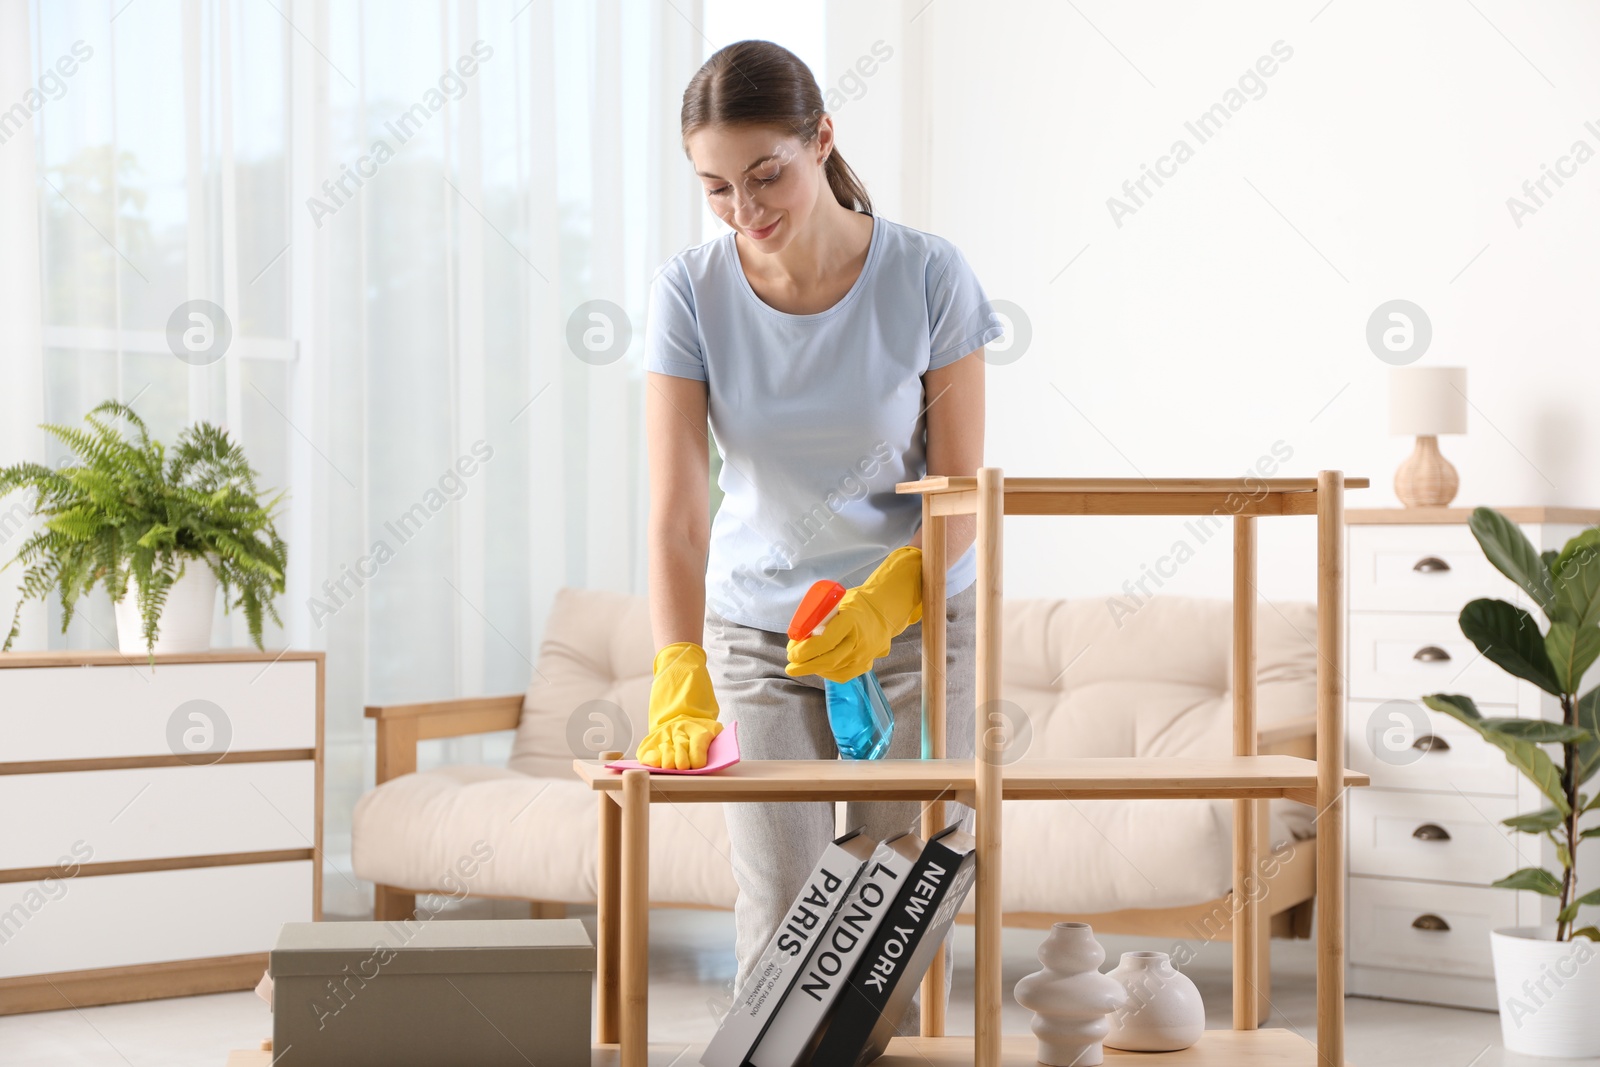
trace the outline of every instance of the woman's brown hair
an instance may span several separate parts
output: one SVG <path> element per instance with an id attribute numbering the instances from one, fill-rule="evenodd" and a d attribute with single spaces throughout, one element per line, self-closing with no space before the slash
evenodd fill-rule
<path id="1" fill-rule="evenodd" d="M 807 145 L 817 137 L 819 119 L 825 110 L 818 84 L 807 65 L 786 48 L 767 40 L 746 40 L 728 45 L 711 55 L 691 79 L 684 93 L 681 114 L 682 135 L 686 152 L 689 135 L 703 127 L 728 126 L 771 126 L 789 130 Z M 835 143 L 824 165 L 829 186 L 837 201 L 845 207 L 871 216 L 871 202 L 863 184 L 842 158 Z"/>

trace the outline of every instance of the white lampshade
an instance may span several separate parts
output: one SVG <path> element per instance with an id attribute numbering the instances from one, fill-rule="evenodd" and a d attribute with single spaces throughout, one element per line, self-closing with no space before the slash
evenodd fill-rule
<path id="1" fill-rule="evenodd" d="M 1395 367 L 1390 371 L 1390 433 L 1398 435 L 1422 435 L 1461 434 L 1467 432 L 1467 369 L 1463 367 Z"/>

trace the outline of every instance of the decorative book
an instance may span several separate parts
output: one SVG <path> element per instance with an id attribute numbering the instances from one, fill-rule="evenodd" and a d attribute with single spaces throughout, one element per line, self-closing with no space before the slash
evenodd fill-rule
<path id="1" fill-rule="evenodd" d="M 878 845 L 860 879 L 824 929 L 749 1061 L 755 1067 L 794 1067 L 809 1060 L 824 1017 L 834 1003 L 924 849 L 921 837 L 905 832 Z"/>
<path id="2" fill-rule="evenodd" d="M 857 828 L 830 843 L 742 987 L 699 1061 L 706 1067 L 742 1067 L 778 1009 L 794 977 L 835 910 L 851 890 L 874 850 L 876 841 Z"/>
<path id="3" fill-rule="evenodd" d="M 849 978 L 809 1062 L 820 1067 L 859 1067 L 883 1055 L 898 1023 L 967 894 L 975 877 L 975 838 L 954 823 L 929 840 Z"/>

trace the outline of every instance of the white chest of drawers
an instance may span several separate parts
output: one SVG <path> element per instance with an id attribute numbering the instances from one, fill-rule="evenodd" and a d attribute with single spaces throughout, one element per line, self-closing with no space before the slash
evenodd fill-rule
<path id="1" fill-rule="evenodd" d="M 1561 719 L 1558 700 L 1485 660 L 1461 633 L 1457 616 L 1466 602 L 1483 596 L 1504 599 L 1530 610 L 1542 626 L 1546 621 L 1519 588 L 1490 565 L 1467 524 L 1471 508 L 1347 510 L 1348 648 L 1347 766 L 1370 773 L 1373 786 L 1348 794 L 1348 993 L 1495 1011 L 1490 929 L 1554 922 L 1557 903 L 1553 898 L 1489 886 L 1520 867 L 1537 865 L 1560 871 L 1550 841 L 1509 831 L 1499 820 L 1545 806 L 1545 802 L 1496 749 L 1453 720 L 1425 708 L 1419 697 L 1436 692 L 1467 693 L 1487 715 Z M 1600 511 L 1538 507 L 1496 509 L 1519 524 L 1537 550 L 1558 549 L 1580 530 L 1600 523 Z M 1579 850 L 1579 886 L 1584 890 L 1600 887 L 1600 842 Z M 1586 678 L 1585 692 L 1600 676 L 1596 668 Z M 1585 909 L 1580 921 L 1594 922 L 1593 909 Z"/>
<path id="2" fill-rule="evenodd" d="M 283 922 L 320 920 L 324 660 L 322 652 L 258 652 L 253 649 L 157 656 L 153 669 L 145 658 L 106 652 L 0 654 L 0 1000 L 0 1014 L 254 987 L 265 969 L 268 952 Z"/>

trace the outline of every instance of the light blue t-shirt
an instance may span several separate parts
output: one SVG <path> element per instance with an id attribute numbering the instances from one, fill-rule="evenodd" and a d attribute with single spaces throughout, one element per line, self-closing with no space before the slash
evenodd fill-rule
<path id="1" fill-rule="evenodd" d="M 812 583 L 827 577 L 851 589 L 866 580 L 891 551 L 908 543 L 921 524 L 921 494 L 896 494 L 895 483 L 923 478 L 927 474 L 923 373 L 947 365 L 1002 335 L 1003 327 L 965 258 L 951 241 L 876 216 L 864 267 L 849 292 L 827 311 L 801 315 L 779 311 L 759 299 L 740 265 L 733 231 L 673 256 L 652 280 L 644 347 L 645 369 L 708 382 L 708 420 L 723 462 L 718 481 L 724 497 L 712 523 L 706 578 L 707 606 L 729 621 L 782 633 Z M 975 580 L 975 544 L 947 569 L 947 594 L 959 593 Z"/>

